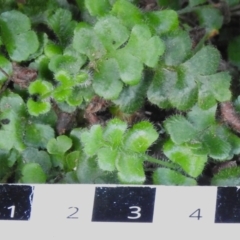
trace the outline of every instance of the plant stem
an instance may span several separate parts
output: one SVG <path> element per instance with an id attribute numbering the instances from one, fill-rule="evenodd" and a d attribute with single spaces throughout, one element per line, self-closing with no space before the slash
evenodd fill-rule
<path id="1" fill-rule="evenodd" d="M 13 170 L 8 172 L 7 172 L 4 176 L 0 181 L 0 183 L 7 183 L 7 182 L 9 178 L 10 176 L 11 178 L 11 174 L 12 175 L 14 171 Z"/>
<path id="2" fill-rule="evenodd" d="M 176 165 L 176 164 L 165 161 L 158 159 L 152 157 L 148 155 L 146 155 L 147 161 L 149 162 L 158 164 L 162 166 L 176 170 L 180 169 L 178 168 L 180 167 Z"/>
<path id="3" fill-rule="evenodd" d="M 185 8 L 177 11 L 178 14 L 180 14 L 178 15 L 183 14 L 195 11 L 196 10 L 197 10 L 203 6 L 191 7 L 189 7 L 189 6 Z"/>

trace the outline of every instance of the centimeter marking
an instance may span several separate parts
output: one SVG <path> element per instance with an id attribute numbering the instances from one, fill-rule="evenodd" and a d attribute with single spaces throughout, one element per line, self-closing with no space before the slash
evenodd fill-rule
<path id="1" fill-rule="evenodd" d="M 162 232 L 171 227 L 181 227 L 180 232 L 184 227 L 200 227 L 206 230 L 206 227 L 220 225 L 240 223 L 240 194 L 239 187 L 186 187 L 164 186 L 137 186 L 115 185 L 46 185 L 36 184 L 30 185 L 8 184 L 4 184 L 0 186 L 0 223 L 1 231 L 6 231 L 10 234 L 8 239 L 15 239 L 16 236 L 9 229 L 19 228 L 21 225 L 26 230 L 30 225 L 32 229 L 37 229 L 40 227 L 59 226 L 58 232 L 61 236 L 72 228 L 72 233 L 78 229 L 84 232 L 88 226 L 92 232 L 88 233 L 93 237 L 99 237 L 99 233 L 102 229 L 117 228 L 114 239 L 127 236 L 120 230 L 122 228 L 130 230 L 138 237 L 136 231 L 142 236 L 146 233 L 142 230 L 150 227 L 151 231 L 161 230 Z M 99 231 L 94 233 L 94 229 L 98 229 Z M 103 239 L 109 239 L 105 235 Z M 37 239 L 38 234 L 33 237 Z M 58 236 L 53 234 L 51 237 Z M 69 226 L 75 226 L 74 229 Z M 19 223 L 26 223 L 23 225 Z"/>

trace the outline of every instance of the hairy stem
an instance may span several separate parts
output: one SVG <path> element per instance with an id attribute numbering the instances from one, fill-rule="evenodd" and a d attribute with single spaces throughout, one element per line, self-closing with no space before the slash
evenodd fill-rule
<path id="1" fill-rule="evenodd" d="M 176 164 L 169 162 L 158 159 L 156 159 L 148 155 L 146 155 L 147 159 L 145 159 L 149 162 L 161 165 L 161 166 L 169 168 L 175 170 L 179 170 L 179 166 L 176 165 Z"/>

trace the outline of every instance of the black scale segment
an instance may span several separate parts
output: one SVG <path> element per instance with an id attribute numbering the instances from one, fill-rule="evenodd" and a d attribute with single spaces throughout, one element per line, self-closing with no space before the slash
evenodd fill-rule
<path id="1" fill-rule="evenodd" d="M 140 222 L 151 223 L 153 219 L 154 207 L 156 188 L 144 187 L 96 187 L 95 192 L 94 204 L 92 218 L 92 222 Z"/>
<path id="2" fill-rule="evenodd" d="M 33 195 L 33 189 L 35 189 L 31 186 L 23 185 L 13 185 L 3 184 L 5 185 L 0 185 L 0 220 L 29 220 L 30 218 L 31 210 L 31 206 Z"/>
<path id="3" fill-rule="evenodd" d="M 215 223 L 240 223 L 240 188 L 236 187 L 218 187 L 217 194 L 216 208 L 215 215 Z"/>

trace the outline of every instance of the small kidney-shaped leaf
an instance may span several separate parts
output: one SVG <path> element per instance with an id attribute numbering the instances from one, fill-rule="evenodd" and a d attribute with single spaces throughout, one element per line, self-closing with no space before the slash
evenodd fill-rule
<path id="1" fill-rule="evenodd" d="M 30 98 L 27 102 L 27 107 L 30 114 L 34 116 L 39 116 L 40 114 L 44 114 L 50 111 L 51 107 L 51 104 L 48 102 L 37 102 L 31 99 Z"/>
<path id="2" fill-rule="evenodd" d="M 38 80 L 35 81 L 31 83 L 29 87 L 28 88 L 29 93 L 33 95 L 34 94 L 38 94 L 42 96 L 43 96 L 51 91 L 53 88 L 52 84 L 49 82 L 38 79 Z"/>
<path id="3" fill-rule="evenodd" d="M 70 149 L 72 145 L 72 139 L 64 135 L 60 135 L 62 136 L 58 136 L 56 139 L 54 138 L 49 141 L 47 145 L 47 149 L 50 154 L 57 155 L 63 155 L 66 151 Z"/>
<path id="4" fill-rule="evenodd" d="M 21 171 L 22 175 L 21 180 L 21 182 L 26 183 L 45 183 L 47 178 L 47 177 L 44 172 L 40 165 L 37 163 L 28 163 L 24 165 Z"/>

